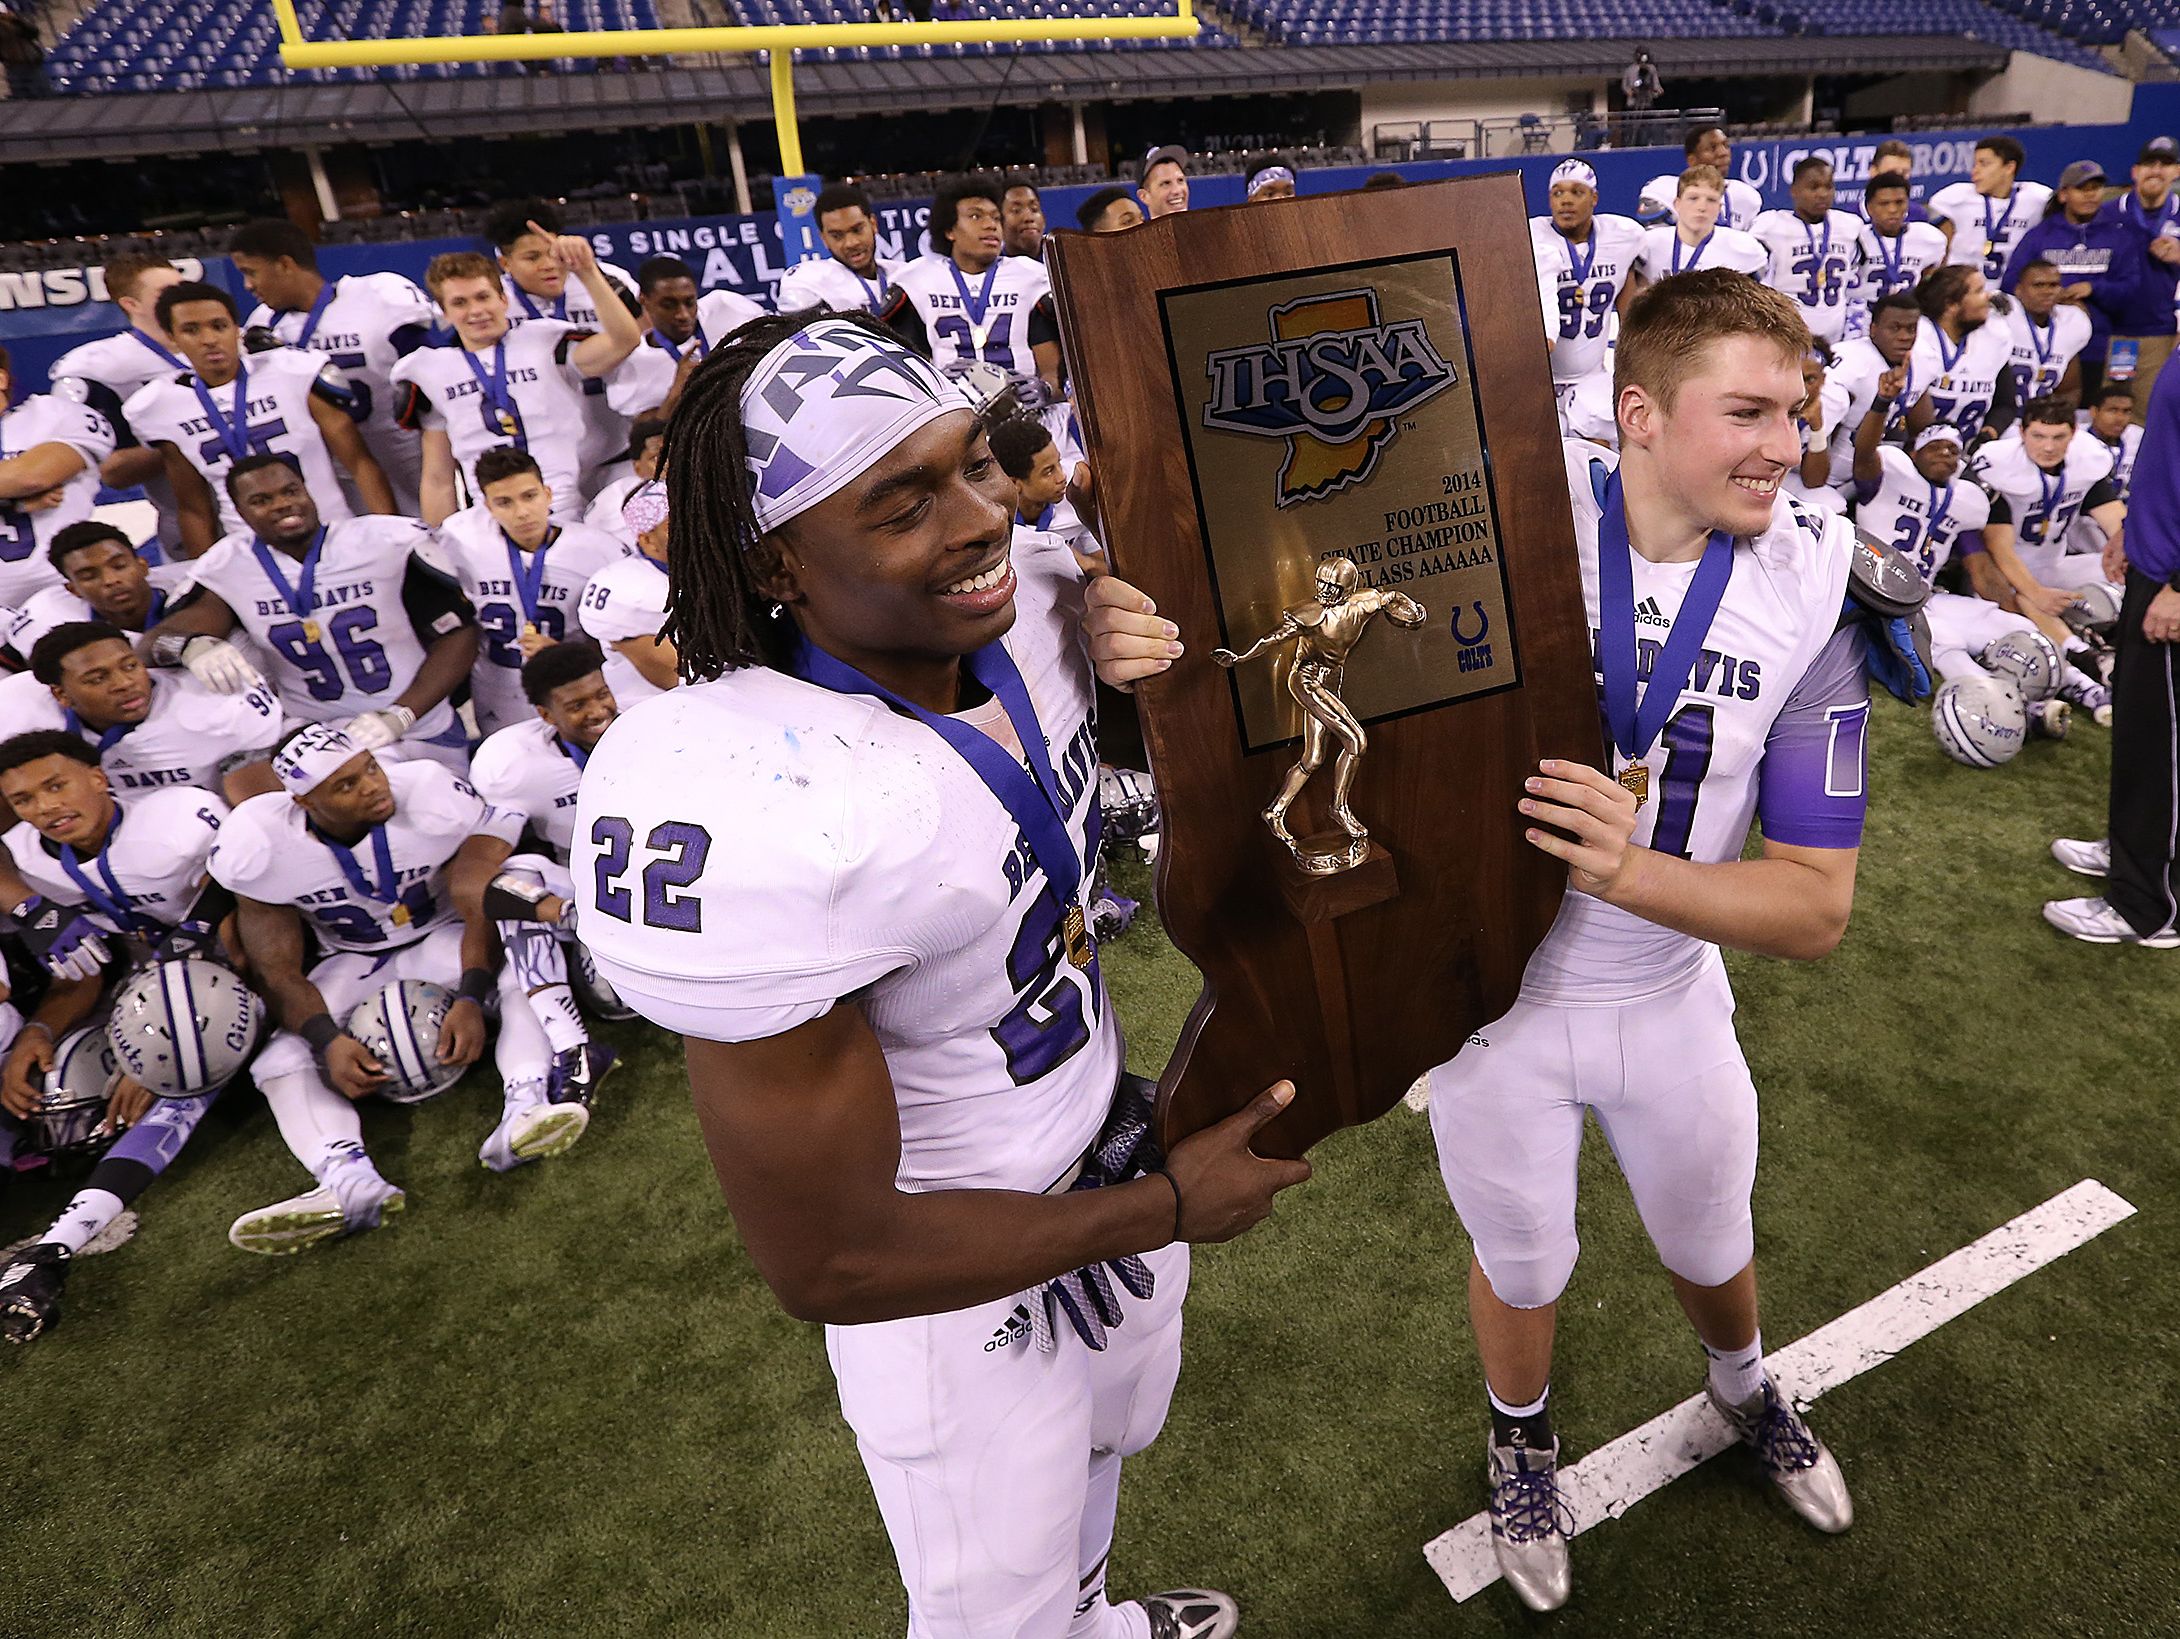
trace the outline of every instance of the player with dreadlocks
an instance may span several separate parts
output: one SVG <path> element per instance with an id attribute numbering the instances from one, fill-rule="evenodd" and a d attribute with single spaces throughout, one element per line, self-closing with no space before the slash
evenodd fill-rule
<path id="1" fill-rule="evenodd" d="M 1308 1164 L 1255 1157 L 1249 1139 L 1292 1098 L 1286 1083 L 1162 1157 L 1149 1133 L 1149 1084 L 1128 1077 L 1083 904 L 1099 831 L 1082 579 L 1062 543 L 1012 532 L 1012 490 L 961 390 L 864 316 L 808 312 L 752 322 L 692 372 L 669 430 L 664 465 L 671 519 L 669 629 L 688 683 L 635 706 L 597 744 L 580 789 L 574 863 L 585 941 L 622 998 L 686 1039 L 693 1098 L 724 1196 L 753 1261 L 790 1314 L 827 1323 L 829 1361 L 896 1551 L 918 1639 L 1209 1639 L 1235 1631 L 1233 1601 L 1197 1590 L 1110 1604 L 1104 1590 L 1122 1460 L 1157 1434 L 1176 1380 L 1190 1242 L 1225 1240 L 1259 1221 Z"/>

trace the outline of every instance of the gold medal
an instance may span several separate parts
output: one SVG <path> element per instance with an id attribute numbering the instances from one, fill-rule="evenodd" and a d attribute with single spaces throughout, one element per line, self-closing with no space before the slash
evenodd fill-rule
<path id="1" fill-rule="evenodd" d="M 319 642 L 321 635 L 321 629 L 315 620 L 307 619 L 302 623 L 303 633 L 307 641 L 314 643 Z"/>
<path id="2" fill-rule="evenodd" d="M 1649 770 L 1647 764 L 1638 762 L 1630 764 L 1617 775 L 1618 782 L 1633 795 L 1639 809 L 1647 800 L 1649 785 Z"/>
<path id="3" fill-rule="evenodd" d="M 496 412 L 497 423 L 503 434 L 511 438 L 518 437 L 518 424 L 513 413 L 505 408 L 498 408 Z"/>
<path id="4" fill-rule="evenodd" d="M 1068 959 L 1076 968 L 1086 970 L 1094 957 L 1094 946 L 1089 934 L 1084 913 L 1079 904 L 1071 902 L 1066 911 L 1063 924 L 1063 933 Z"/>
<path id="5" fill-rule="evenodd" d="M 398 926 L 406 927 L 413 919 L 409 908 L 406 904 L 398 903 L 393 907 L 391 914 L 391 920 Z"/>

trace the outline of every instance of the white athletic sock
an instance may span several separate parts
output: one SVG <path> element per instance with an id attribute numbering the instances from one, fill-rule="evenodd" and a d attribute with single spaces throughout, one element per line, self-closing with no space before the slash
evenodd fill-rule
<path id="1" fill-rule="evenodd" d="M 1743 1405 L 1758 1395 L 1764 1382 L 1765 1372 L 1760 1329 L 1749 1345 L 1740 1349 L 1718 1351 L 1705 1344 L 1704 1349 L 1709 1361 L 1709 1381 L 1720 1397 L 1730 1405 Z"/>
<path id="2" fill-rule="evenodd" d="M 1487 1379 L 1487 1396 L 1492 1407 L 1507 1418 L 1519 1420 L 1534 1417 L 1544 1412 L 1549 1400 L 1549 1385 L 1531 1404 L 1516 1406 L 1502 1400 L 1490 1386 Z"/>
<path id="3" fill-rule="evenodd" d="M 346 1154 L 362 1152 L 360 1116 L 356 1104 L 326 1085 L 313 1068 L 258 1075 L 259 1083 L 284 1140 L 297 1160 L 322 1182 L 326 1167 Z"/>
<path id="4" fill-rule="evenodd" d="M 78 1253 L 119 1215 L 125 1205 L 119 1197 L 104 1189 L 86 1188 L 75 1195 L 40 1241 L 65 1245 L 71 1254 Z"/>
<path id="5" fill-rule="evenodd" d="M 1067 1639 L 1150 1639 L 1148 1613 L 1140 1603 L 1111 1604 L 1106 1593 L 1106 1575 L 1117 1511 L 1117 1498 L 1122 1459 L 1114 1453 L 1100 1452 L 1090 1457 L 1078 1538 L 1079 1597 L 1076 1610 L 1067 1632 Z"/>
<path id="6" fill-rule="evenodd" d="M 556 1055 L 586 1044 L 590 1038 L 568 983 L 559 982 L 528 993 L 528 1000 Z"/>

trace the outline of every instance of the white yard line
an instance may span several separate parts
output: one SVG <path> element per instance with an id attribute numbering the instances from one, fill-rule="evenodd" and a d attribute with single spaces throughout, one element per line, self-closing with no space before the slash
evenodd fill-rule
<path id="1" fill-rule="evenodd" d="M 2135 1213 L 2131 1204 L 2095 1180 L 2086 1179 L 1768 1357 L 1768 1363 L 1784 1391 L 1804 1409 L 1824 1392 L 1891 1358 L 1915 1341 Z M 1634 1504 L 1734 1443 L 1734 1435 L 1700 1392 L 1560 1471 L 1560 1484 L 1579 1533 L 1623 1514 Z M 1425 1545 L 1424 1554 L 1456 1601 L 1466 1601 L 1498 1579 L 1486 1512 L 1477 1514 Z"/>

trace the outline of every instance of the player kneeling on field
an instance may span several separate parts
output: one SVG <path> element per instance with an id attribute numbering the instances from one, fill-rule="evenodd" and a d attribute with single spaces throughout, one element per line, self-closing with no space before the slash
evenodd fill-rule
<path id="1" fill-rule="evenodd" d="M 0 741 L 0 796 L 16 819 L 0 859 L 0 898 L 11 910 L 27 949 L 52 977 L 52 985 L 18 1033 L 13 1006 L 0 1005 L 0 1029 L 13 1034 L 0 1075 L 0 1169 L 18 1149 L 94 1149 L 113 1137 L 86 1182 L 47 1231 L 0 1273 L 0 1337 L 27 1343 L 56 1322 L 70 1261 L 166 1168 L 255 1043 L 255 1024 L 243 1029 L 253 998 L 221 968 L 217 981 L 201 971 L 232 951 L 232 896 L 207 878 L 207 860 L 228 810 L 218 798 L 192 787 L 162 786 L 116 802 L 93 746 L 57 729 Z M 127 1007 L 120 1027 L 151 1087 L 116 1067 L 101 1018 L 110 974 L 144 963 L 123 987 L 123 999 L 156 997 L 167 970 L 189 968 L 204 978 L 201 994 L 179 1009 Z M 162 1051 L 173 1058 L 153 1073 Z"/>
<path id="2" fill-rule="evenodd" d="M 1013 532 L 1013 491 L 961 389 L 860 315 L 754 320 L 692 372 L 667 435 L 675 641 L 689 684 L 634 708 L 592 753 L 579 790 L 573 860 L 584 936 L 616 989 L 656 1024 L 685 1033 L 692 1092 L 720 1182 L 753 1262 L 792 1314 L 828 1323 L 828 1355 L 898 1559 L 916 1639 L 1221 1639 L 1235 1630 L 1232 1601 L 1202 1592 L 1109 1604 L 1104 1586 L 1123 1459 L 1147 1446 L 1163 1422 L 1178 1370 L 1189 1242 L 1229 1239 L 1267 1215 L 1275 1191 L 1308 1176 L 1307 1163 L 1254 1158 L 1247 1142 L 1292 1093 L 1270 1089 L 1241 1114 L 1157 1154 L 1147 1085 L 1128 1080 L 1084 905 L 1097 823 L 1092 679 L 1078 632 L 1084 586 L 1074 557 L 1056 539 Z"/>
<path id="3" fill-rule="evenodd" d="M 424 759 L 385 767 L 333 725 L 315 723 L 287 737 L 271 761 L 281 787 L 236 807 L 210 857 L 210 873 L 238 897 L 243 946 L 283 1028 L 258 1056 L 252 1071 L 293 1154 L 317 1179 L 317 1188 L 237 1219 L 229 1238 L 243 1250 L 279 1255 L 378 1224 L 406 1198 L 380 1175 L 363 1145 L 357 1102 L 375 1094 L 412 1100 L 433 1090 L 428 1069 L 399 1077 L 343 1024 L 358 1008 L 398 980 L 422 980 L 456 994 L 429 1049 L 443 1065 L 466 1066 L 482 1055 L 487 1005 L 496 994 L 501 1004 L 496 1061 L 505 1088 L 503 1113 L 478 1156 L 494 1172 L 565 1152 L 586 1130 L 587 1109 L 551 1099 L 551 1052 L 511 969 L 493 971 L 498 953 L 483 893 L 522 829 L 519 818 L 499 813 L 442 765 Z M 306 971 L 306 926 L 328 954 Z"/>
<path id="4" fill-rule="evenodd" d="M 499 812 L 520 817 L 531 846 L 511 857 L 486 891 L 485 910 L 494 918 L 511 964 L 554 1051 L 558 1096 L 589 1104 L 598 1084 L 616 1064 L 612 1048 L 591 1042 L 570 981 L 570 954 L 586 1000 L 609 1018 L 631 1016 L 609 987 L 598 980 L 588 955 L 577 942 L 575 887 L 568 869 L 581 773 L 599 739 L 619 714 L 596 647 L 580 641 L 551 645 L 524 663 L 520 681 L 535 711 L 531 721 L 501 729 L 478 747 L 471 778 L 481 796 Z"/>

